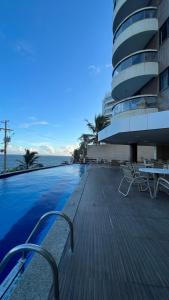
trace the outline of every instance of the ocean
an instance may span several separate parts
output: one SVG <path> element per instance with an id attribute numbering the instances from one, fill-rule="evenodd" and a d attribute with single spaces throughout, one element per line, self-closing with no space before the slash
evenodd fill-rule
<path id="1" fill-rule="evenodd" d="M 70 162 L 71 160 L 71 156 L 49 156 L 37 155 L 39 156 L 38 163 L 42 163 L 45 167 L 46 166 L 58 165 L 65 161 Z M 23 156 L 21 155 L 16 155 L 10 154 L 8 155 L 7 156 L 7 169 L 11 169 L 17 167 L 19 164 L 20 163 L 16 161 L 19 160 L 23 160 Z M 3 169 L 3 156 L 1 153 L 0 158 L 0 171 L 4 170 Z"/>

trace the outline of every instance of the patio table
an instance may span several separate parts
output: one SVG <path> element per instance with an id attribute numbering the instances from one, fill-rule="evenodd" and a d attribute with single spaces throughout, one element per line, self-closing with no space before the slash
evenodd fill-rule
<path id="1" fill-rule="evenodd" d="M 155 168 L 139 168 L 139 171 L 144 173 L 151 174 L 153 175 L 154 179 L 154 187 L 153 196 L 155 199 L 155 193 L 158 177 L 160 175 L 169 175 L 169 169 Z"/>

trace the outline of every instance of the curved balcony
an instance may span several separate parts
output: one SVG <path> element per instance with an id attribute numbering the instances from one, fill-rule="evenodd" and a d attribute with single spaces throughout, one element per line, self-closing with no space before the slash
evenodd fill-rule
<path id="1" fill-rule="evenodd" d="M 113 44 L 114 42 L 113 51 L 113 60 L 112 58 L 113 65 L 117 64 L 123 57 L 137 51 L 144 49 L 147 44 L 158 31 L 157 7 L 147 7 L 136 11 L 127 17 L 119 26 L 114 34 Z"/>
<path id="2" fill-rule="evenodd" d="M 114 102 L 114 99 L 112 99 L 104 103 L 104 106 L 107 107 L 108 107 L 114 104 L 115 100 Z"/>
<path id="3" fill-rule="evenodd" d="M 158 76 L 158 59 L 157 50 L 152 50 L 148 49 L 150 50 L 139 51 L 134 54 L 127 57 L 117 64 L 113 72 L 112 87 L 112 97 L 117 100 L 121 100 L 127 97 L 131 97 L 137 92 L 152 79 Z"/>
<path id="4" fill-rule="evenodd" d="M 138 0 L 140 1 L 132 0 L 115 0 L 114 3 L 113 21 L 113 32 L 115 32 L 117 28 L 124 19 L 132 13 L 137 10 L 147 6 L 148 4 L 149 6 L 149 0 Z"/>
<path id="5" fill-rule="evenodd" d="M 108 108 L 110 109 L 105 109 L 104 114 L 104 115 L 108 117 L 112 116 L 112 108 Z"/>
<path id="6" fill-rule="evenodd" d="M 157 100 L 157 95 L 138 95 L 140 96 L 136 96 L 128 98 L 127 98 L 113 105 L 112 112 L 113 119 L 117 119 L 131 116 L 144 114 L 149 113 L 156 112 L 158 111 Z"/>

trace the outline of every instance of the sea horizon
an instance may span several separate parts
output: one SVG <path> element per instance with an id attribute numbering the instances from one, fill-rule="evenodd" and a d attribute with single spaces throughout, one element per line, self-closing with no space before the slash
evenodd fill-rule
<path id="1" fill-rule="evenodd" d="M 38 154 L 39 158 L 37 162 L 42 164 L 45 166 L 59 165 L 65 161 L 70 162 L 71 160 L 71 156 L 53 155 L 39 155 Z M 19 164 L 18 160 L 21 160 L 22 162 L 23 155 L 21 154 L 7 154 L 7 169 L 11 169 L 17 167 Z M 3 169 L 3 154 L 0 154 L 0 171 L 4 170 Z"/>

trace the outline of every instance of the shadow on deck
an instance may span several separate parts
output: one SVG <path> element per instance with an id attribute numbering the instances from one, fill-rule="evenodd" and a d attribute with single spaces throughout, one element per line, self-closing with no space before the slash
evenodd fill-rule
<path id="1" fill-rule="evenodd" d="M 139 193 L 134 187 L 127 198 L 121 197 L 117 191 L 121 176 L 119 168 L 94 167 L 90 169 L 85 189 L 77 213 L 74 224 L 75 228 L 75 250 L 73 255 L 70 255 L 68 244 L 63 254 L 60 265 L 60 278 L 61 300 L 79 300 L 144 299 L 169 299 L 169 197 L 165 194 L 161 192 L 157 199 L 150 199 L 148 192 Z"/>

